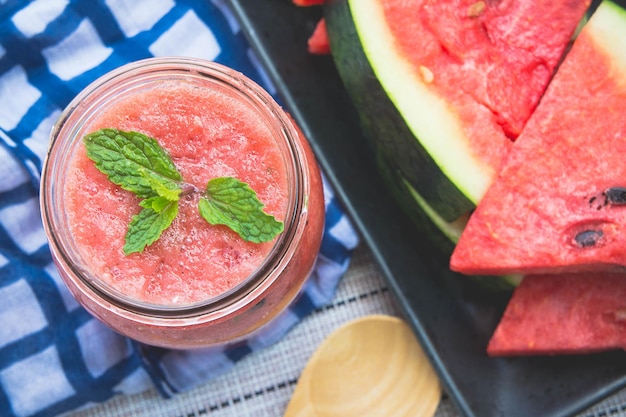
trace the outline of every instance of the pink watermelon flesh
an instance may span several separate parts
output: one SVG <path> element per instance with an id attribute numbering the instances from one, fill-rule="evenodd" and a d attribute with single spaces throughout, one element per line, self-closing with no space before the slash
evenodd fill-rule
<path id="1" fill-rule="evenodd" d="M 461 0 L 426 0 L 409 2 L 402 0 L 381 0 L 387 20 L 401 53 L 413 64 L 419 74 L 425 67 L 433 74 L 432 83 L 453 106 L 457 107 L 468 126 L 469 134 L 479 143 L 487 142 L 478 151 L 479 156 L 492 153 L 497 137 L 487 129 L 492 123 L 499 127 L 500 135 L 513 139 L 517 137 L 535 108 L 579 23 L 591 2 L 584 0 L 541 0 L 512 2 Z"/>
<path id="2" fill-rule="evenodd" d="M 596 274 L 569 274 L 527 276 L 515 291 L 507 308 L 487 347 L 488 354 L 492 356 L 575 354 L 582 354 L 615 349 L 622 349 L 626 347 L 626 275 L 614 273 Z"/>
<path id="3" fill-rule="evenodd" d="M 323 5 L 325 0 L 292 0 L 293 3 L 298 6 L 306 7 L 318 5 Z"/>
<path id="4" fill-rule="evenodd" d="M 601 41 L 606 38 L 601 22 L 594 23 L 600 8 L 581 33 L 548 88 L 545 95 L 509 154 L 505 165 L 471 217 L 452 256 L 450 265 L 453 270 L 467 274 L 553 273 L 604 270 L 623 270 L 626 265 L 626 193 L 621 193 L 626 184 L 626 60 L 610 55 Z"/>

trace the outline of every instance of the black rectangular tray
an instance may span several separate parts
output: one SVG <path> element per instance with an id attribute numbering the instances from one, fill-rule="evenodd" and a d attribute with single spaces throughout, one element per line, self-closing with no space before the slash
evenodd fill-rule
<path id="1" fill-rule="evenodd" d="M 509 358 L 488 358 L 485 353 L 486 345 L 511 294 L 486 291 L 467 279 L 442 270 L 442 262 L 412 229 L 409 221 L 387 191 L 377 170 L 375 158 L 362 135 L 356 115 L 330 56 L 313 56 L 306 51 L 306 41 L 323 12 L 320 7 L 299 8 L 289 0 L 229 0 L 246 36 L 276 87 L 285 107 L 297 121 L 310 141 L 321 166 L 365 242 L 369 246 L 389 285 L 436 370 L 448 395 L 453 399 L 461 414 L 468 417 L 562 417 L 575 415 L 626 385 L 626 353 L 616 352 L 579 356 Z"/>

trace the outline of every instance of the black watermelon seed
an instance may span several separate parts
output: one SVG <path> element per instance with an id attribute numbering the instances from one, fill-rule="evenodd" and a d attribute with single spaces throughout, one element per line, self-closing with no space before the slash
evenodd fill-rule
<path id="1" fill-rule="evenodd" d="M 574 239 L 577 245 L 578 246 L 583 248 L 595 246 L 600 240 L 603 236 L 602 230 L 585 230 L 580 232 L 576 235 Z"/>
<path id="2" fill-rule="evenodd" d="M 626 187 L 613 187 L 608 189 L 604 193 L 608 202 L 608 203 L 616 205 L 626 205 Z"/>

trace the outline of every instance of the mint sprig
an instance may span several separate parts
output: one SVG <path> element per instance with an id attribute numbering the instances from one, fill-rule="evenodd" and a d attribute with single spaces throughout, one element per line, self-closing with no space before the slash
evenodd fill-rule
<path id="1" fill-rule="evenodd" d="M 246 183 L 231 177 L 222 177 L 211 179 L 204 191 L 183 182 L 182 177 L 166 150 L 161 147 L 156 140 L 141 133 L 107 128 L 85 135 L 84 140 L 88 157 L 95 162 L 95 166 L 114 183 L 124 189 L 132 192 L 142 199 L 139 204 L 143 209 L 132 218 L 126 234 L 123 250 L 126 255 L 142 251 L 157 240 L 170 225 L 178 214 L 178 203 L 182 194 L 201 193 L 198 205 L 200 215 L 210 224 L 227 226 L 240 235 L 244 240 L 257 243 L 270 241 L 285 229 L 283 223 L 263 211 L 264 207 L 253 190 Z"/>
<path id="2" fill-rule="evenodd" d="M 221 224 L 229 227 L 240 235 L 244 240 L 259 243 L 269 241 L 278 233 L 283 231 L 283 223 L 278 221 L 274 217 L 263 212 L 263 205 L 258 199 L 254 191 L 245 183 L 231 177 L 212 178 L 208 183 L 206 189 L 206 195 L 199 200 L 198 206 L 201 216 L 211 224 Z"/>

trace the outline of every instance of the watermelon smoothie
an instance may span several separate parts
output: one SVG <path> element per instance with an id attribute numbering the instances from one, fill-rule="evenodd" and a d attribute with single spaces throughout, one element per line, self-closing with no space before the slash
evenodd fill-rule
<path id="1" fill-rule="evenodd" d="M 70 104 L 53 130 L 51 143 L 42 178 L 42 213 L 53 256 L 62 277 L 77 300 L 99 319 L 117 331 L 142 342 L 163 347 L 192 348 L 236 341 L 253 333 L 280 313 L 297 295 L 313 267 L 321 241 L 324 219 L 323 195 L 320 175 L 311 150 L 293 122 L 261 88 L 240 74 L 218 64 L 192 59 L 169 58 L 140 61 L 116 70 L 93 83 Z M 178 202 L 178 215 L 160 237 L 141 252 L 124 254 L 124 240 L 130 221 L 140 210 L 140 198 L 110 181 L 87 155 L 83 139 L 86 134 L 105 128 L 139 132 L 155 139 L 169 155 L 184 181 L 184 190 Z M 210 178 L 232 176 L 248 184 L 264 206 L 264 211 L 284 223 L 284 231 L 271 241 L 263 243 L 248 242 L 226 226 L 209 224 L 198 212 L 199 191 L 204 190 Z"/>

